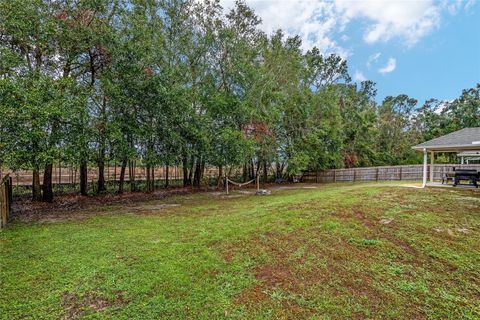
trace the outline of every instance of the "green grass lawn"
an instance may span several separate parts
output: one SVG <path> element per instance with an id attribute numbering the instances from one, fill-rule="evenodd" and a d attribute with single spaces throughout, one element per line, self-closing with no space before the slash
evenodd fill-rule
<path id="1" fill-rule="evenodd" d="M 376 184 L 330 184 L 316 188 L 278 189 L 269 196 L 256 196 L 234 192 L 231 197 L 210 193 L 175 196 L 163 200 L 125 206 L 115 205 L 101 207 L 92 212 L 78 214 L 79 219 L 52 219 L 34 223 L 14 222 L 0 234 L 0 318 L 5 319 L 239 319 L 400 319 L 480 319 L 480 193 L 466 190 L 444 189 L 414 189 Z"/>

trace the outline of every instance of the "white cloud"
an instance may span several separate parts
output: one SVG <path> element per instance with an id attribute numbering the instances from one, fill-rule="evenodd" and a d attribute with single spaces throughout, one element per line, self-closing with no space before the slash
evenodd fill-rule
<path id="1" fill-rule="evenodd" d="M 434 111 L 434 113 L 439 114 L 441 114 L 444 109 L 450 104 L 454 101 L 452 100 L 445 100 L 440 102 L 437 107 Z"/>
<path id="2" fill-rule="evenodd" d="M 365 81 L 367 80 L 365 76 L 364 77 L 363 73 L 357 70 L 357 72 L 356 70 L 353 76 L 353 79 L 356 81 Z"/>
<path id="3" fill-rule="evenodd" d="M 262 18 L 262 30 L 269 34 L 281 28 L 288 35 L 300 35 L 302 39 L 302 49 L 308 50 L 316 46 L 324 53 L 335 53 L 344 57 L 348 56 L 348 50 L 338 45 L 333 36 L 338 29 L 338 19 L 335 7 L 335 3 L 328 1 L 293 1 L 251 0 L 246 3 L 255 10 L 256 14 Z M 234 2 L 230 0 L 224 0 L 220 3 L 226 8 L 231 8 Z"/>
<path id="4" fill-rule="evenodd" d="M 379 73 L 384 74 L 389 73 L 395 70 L 396 68 L 396 59 L 394 58 L 389 58 L 386 66 L 383 67 L 378 70 Z"/>
<path id="5" fill-rule="evenodd" d="M 288 35 L 300 35 L 303 41 L 302 49 L 307 50 L 316 45 L 323 53 L 336 53 L 346 57 L 352 53 L 345 47 L 347 38 L 342 36 L 353 21 L 360 20 L 366 27 L 362 30 L 364 42 L 370 44 L 398 39 L 408 47 L 415 45 L 420 39 L 430 33 L 440 25 L 441 12 L 445 11 L 455 15 L 461 9 L 467 10 L 473 0 L 462 1 L 458 0 L 428 0 L 418 1 L 396 0 L 387 1 L 375 0 L 276 0 L 247 0 L 247 4 L 262 18 L 261 28 L 269 34 L 280 28 Z M 226 8 L 231 8 L 235 0 L 221 0 L 221 4 Z M 338 41 L 342 42 L 341 46 Z"/>
<path id="6" fill-rule="evenodd" d="M 372 64 L 376 63 L 381 55 L 381 54 L 382 53 L 378 52 L 369 56 L 369 57 L 366 64 L 369 69 L 371 68 Z"/>
<path id="7" fill-rule="evenodd" d="M 441 0 L 441 1 L 440 5 L 442 9 L 446 9 L 451 15 L 456 15 L 460 10 L 464 9 L 465 11 L 469 11 L 472 6 L 474 5 L 476 0 Z"/>
<path id="8" fill-rule="evenodd" d="M 356 1 L 336 0 L 337 9 L 343 14 L 344 19 L 343 23 L 348 23 L 352 20 L 360 18 L 366 18 L 370 23 L 366 29 L 363 37 L 366 42 L 371 44 L 380 41 L 388 41 L 394 38 L 400 38 L 409 46 L 413 45 L 433 29 L 439 26 L 440 18 L 440 6 L 432 0 L 420 1 Z"/>

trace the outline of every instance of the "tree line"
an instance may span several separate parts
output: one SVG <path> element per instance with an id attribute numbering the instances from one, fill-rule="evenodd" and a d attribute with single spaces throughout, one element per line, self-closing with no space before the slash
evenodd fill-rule
<path id="1" fill-rule="evenodd" d="M 13 170 L 33 169 L 32 197 L 36 200 L 53 201 L 52 172 L 54 159 L 76 164 L 80 168 L 79 193 L 87 194 L 87 167 L 98 167 L 97 192 L 105 191 L 105 164 L 111 160 L 120 165 L 118 192 L 123 192 L 126 170 L 133 170 L 136 161 L 145 166 L 147 174 L 146 191 L 153 191 L 153 167 L 178 165 L 183 169 L 184 185 L 200 187 L 205 166 L 217 166 L 221 176 L 234 168 L 242 168 L 245 179 L 260 174 L 265 181 L 269 174 L 286 179 L 307 170 L 362 166 L 418 163 L 420 157 L 411 148 L 412 144 L 465 127 L 480 126 L 480 84 L 465 90 L 453 101 L 428 100 L 418 108 L 416 100 L 406 95 L 390 96 L 377 104 L 375 83 L 368 81 L 357 83 L 351 81 L 346 60 L 334 54 L 325 55 L 320 48 L 302 51 L 300 36 L 287 36 L 280 30 L 268 35 L 260 30 L 261 19 L 243 1 L 237 1 L 233 9 L 226 13 L 217 1 L 171 0 L 0 0 L 0 164 Z M 273 163 L 276 172 L 267 171 Z"/>

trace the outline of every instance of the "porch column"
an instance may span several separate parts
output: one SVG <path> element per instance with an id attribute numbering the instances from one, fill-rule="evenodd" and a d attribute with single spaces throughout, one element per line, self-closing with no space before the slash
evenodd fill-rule
<path id="1" fill-rule="evenodd" d="M 432 183 L 434 179 L 434 154 L 433 150 L 430 154 L 431 159 L 430 172 L 430 182 Z"/>
<path id="2" fill-rule="evenodd" d="M 427 180 L 427 170 L 428 158 L 428 154 L 426 149 L 423 149 L 424 156 L 423 167 L 423 181 L 422 188 L 425 188 Z"/>

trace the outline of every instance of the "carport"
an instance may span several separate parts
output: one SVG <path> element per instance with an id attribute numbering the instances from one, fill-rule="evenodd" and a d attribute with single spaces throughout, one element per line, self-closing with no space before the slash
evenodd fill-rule
<path id="1" fill-rule="evenodd" d="M 434 165 L 434 159 L 435 153 L 459 153 L 471 151 L 476 151 L 480 150 L 480 127 L 476 127 L 472 128 L 465 128 L 440 137 L 424 142 L 413 147 L 413 149 L 418 151 L 423 152 L 423 182 L 422 187 L 427 186 L 428 158 L 429 153 L 430 155 L 430 182 L 433 183 Z"/>

